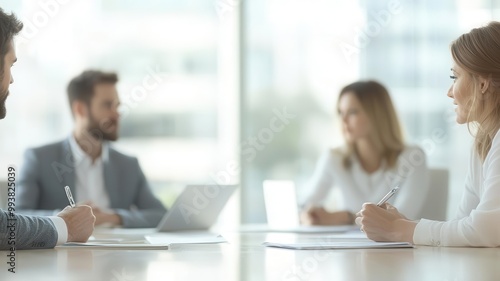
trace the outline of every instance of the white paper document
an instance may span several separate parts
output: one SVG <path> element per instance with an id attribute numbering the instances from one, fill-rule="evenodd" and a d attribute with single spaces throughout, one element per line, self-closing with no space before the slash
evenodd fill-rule
<path id="1" fill-rule="evenodd" d="M 145 235 L 145 239 L 152 244 L 161 244 L 165 243 L 172 244 L 203 244 L 220 243 L 224 243 L 228 241 L 221 235 L 209 232 L 203 231 L 201 232 L 182 232 L 162 233 L 158 233 L 147 235 Z"/>
<path id="2" fill-rule="evenodd" d="M 156 244 L 150 243 L 144 240 L 142 241 L 122 241 L 118 242 L 114 241 L 107 242 L 107 241 L 100 240 L 98 241 L 91 241 L 84 243 L 70 242 L 57 246 L 57 248 L 80 248 L 103 249 L 113 249 L 111 248 L 128 249 L 140 250 L 151 249 L 168 249 L 170 245 L 166 243 L 160 244 Z"/>
<path id="3" fill-rule="evenodd" d="M 218 234 L 207 232 L 177 232 L 175 233 L 153 233 L 141 236 L 141 239 L 129 239 L 121 237 L 100 239 L 98 238 L 91 237 L 88 242 L 84 243 L 71 242 L 58 246 L 60 248 L 93 248 L 108 249 L 112 248 L 129 249 L 135 249 L 139 250 L 144 249 L 168 249 L 173 244 L 195 244 L 218 243 L 228 242 L 224 237 Z"/>
<path id="4" fill-rule="evenodd" d="M 273 247 L 289 249 L 304 250 L 317 250 L 340 249 L 375 249 L 398 248 L 411 248 L 415 247 L 410 243 L 406 242 L 385 242 L 363 241 L 348 241 L 350 242 L 342 241 L 331 241 L 327 242 L 303 242 L 287 243 L 265 242 L 262 245 L 269 247 Z"/>

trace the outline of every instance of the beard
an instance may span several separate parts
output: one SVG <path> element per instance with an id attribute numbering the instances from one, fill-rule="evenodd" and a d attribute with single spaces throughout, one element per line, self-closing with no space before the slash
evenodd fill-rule
<path id="1" fill-rule="evenodd" d="M 100 140 L 116 141 L 118 138 L 118 121 L 112 119 L 108 119 L 100 122 L 91 114 L 89 116 L 89 124 L 87 130 L 95 139 Z"/>
<path id="2" fill-rule="evenodd" d="M 9 96 L 9 91 L 7 90 L 0 89 L 0 119 L 4 119 L 6 115 L 6 105 L 5 105 L 8 94 Z"/>

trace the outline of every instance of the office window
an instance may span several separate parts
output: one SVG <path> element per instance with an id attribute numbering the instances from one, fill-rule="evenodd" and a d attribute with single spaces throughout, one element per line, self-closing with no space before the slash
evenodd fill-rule
<path id="1" fill-rule="evenodd" d="M 265 214 L 262 196 L 262 182 L 267 179 L 294 180 L 298 187 L 299 201 L 308 194 L 307 185 L 320 153 L 332 146 L 343 144 L 334 110 L 340 87 L 359 79 L 377 79 L 389 88 L 405 130 L 407 142 L 420 145 L 427 153 L 429 166 L 450 168 L 450 190 L 448 214 L 453 217 L 463 189 L 464 176 L 467 168 L 468 151 L 472 141 L 466 127 L 456 125 L 453 107 L 446 94 L 451 84 L 449 77 L 451 62 L 449 43 L 461 34 L 498 17 L 500 5 L 490 1 L 313 1 L 272 1 L 256 0 L 245 2 L 243 32 L 245 50 L 243 54 L 244 92 L 243 98 L 242 141 L 255 139 L 253 147 L 256 154 L 247 162 L 242 158 L 244 195 L 242 199 L 244 222 L 265 222 Z M 270 137 L 264 133 L 276 111 L 284 108 L 294 116 L 284 128 Z"/>
<path id="2" fill-rule="evenodd" d="M 2 8 L 16 13 L 25 23 L 25 30 L 17 39 L 18 61 L 13 69 L 15 81 L 7 101 L 8 117 L 0 123 L 2 132 L 0 166 L 20 165 L 22 152 L 27 148 L 66 138 L 73 126 L 64 90 L 69 80 L 86 68 L 99 68 L 118 72 L 120 79 L 118 86 L 122 101 L 121 137 L 116 146 L 124 152 L 137 156 L 155 191 L 167 206 L 186 183 L 236 183 L 241 181 L 243 222 L 264 222 L 265 216 L 262 194 L 262 181 L 269 179 L 292 179 L 299 189 L 299 196 L 305 196 L 307 184 L 320 153 L 329 147 L 343 144 L 334 110 L 339 88 L 358 79 L 376 79 L 388 86 L 404 126 L 408 142 L 421 145 L 427 152 L 430 166 L 451 168 L 449 216 L 453 214 L 462 189 L 468 155 L 463 152 L 472 142 L 465 126 L 456 126 L 451 102 L 445 95 L 451 82 L 448 78 L 451 61 L 448 49 L 449 43 L 460 34 L 500 16 L 500 5 L 492 1 L 342 1 L 266 0 L 166 1 L 95 0 L 91 1 L 25 1 L 4 2 Z M 238 27 L 240 11 L 242 26 Z"/>
<path id="3" fill-rule="evenodd" d="M 73 125 L 65 90 L 69 80 L 86 69 L 93 68 L 117 72 L 119 76 L 118 88 L 121 100 L 121 121 L 120 140 L 114 145 L 122 151 L 138 157 L 142 167 L 155 192 L 166 205 L 170 205 L 185 184 L 214 184 L 217 173 L 237 156 L 238 110 L 234 105 L 237 95 L 234 89 L 237 74 L 236 67 L 235 46 L 235 13 L 226 9 L 223 14 L 213 2 L 186 1 L 95 1 L 11 1 L 1 7 L 15 13 L 24 23 L 24 30 L 16 39 L 18 61 L 13 69 L 15 81 L 11 88 L 11 94 L 7 102 L 8 116 L 0 124 L 3 133 L 0 141 L 2 148 L 0 162 L 4 168 L 10 164 L 20 165 L 23 151 L 28 147 L 38 146 L 68 137 Z M 216 183 L 226 183 L 225 179 Z"/>

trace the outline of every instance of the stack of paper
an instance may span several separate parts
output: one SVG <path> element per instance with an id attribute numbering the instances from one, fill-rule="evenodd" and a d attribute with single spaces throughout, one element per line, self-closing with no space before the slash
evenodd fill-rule
<path id="1" fill-rule="evenodd" d="M 335 242 L 307 242 L 285 243 L 268 242 L 264 242 L 263 245 L 269 247 L 274 247 L 290 249 L 303 250 L 317 250 L 340 249 L 372 249 L 395 248 L 413 248 L 413 244 L 406 242 L 384 242 L 362 241 L 354 241 L 350 242 L 340 241 Z"/>
<path id="2" fill-rule="evenodd" d="M 61 248 L 83 248 L 81 247 L 90 248 L 96 248 L 107 249 L 111 248 L 132 249 L 168 249 L 171 244 L 188 244 L 223 243 L 228 241 L 225 238 L 218 234 L 207 232 L 180 232 L 178 233 L 158 233 L 143 235 L 141 239 L 130 239 L 117 237 L 117 238 L 96 239 L 92 237 L 88 242 L 84 243 L 69 242 L 59 246 Z"/>
<path id="3" fill-rule="evenodd" d="M 146 242 L 148 241 L 136 241 L 132 242 L 126 241 L 118 242 L 96 241 L 92 241 L 84 243 L 70 242 L 64 244 L 57 247 L 64 248 L 88 248 L 107 249 L 114 248 L 139 250 L 144 249 L 168 249 L 169 244 L 153 244 Z"/>
<path id="4" fill-rule="evenodd" d="M 204 244 L 219 243 L 223 243 L 228 242 L 222 235 L 208 232 L 180 232 L 178 233 L 174 232 L 172 233 L 158 233 L 147 235 L 145 235 L 145 239 L 152 244 L 166 244 L 164 243 L 173 244 Z"/>

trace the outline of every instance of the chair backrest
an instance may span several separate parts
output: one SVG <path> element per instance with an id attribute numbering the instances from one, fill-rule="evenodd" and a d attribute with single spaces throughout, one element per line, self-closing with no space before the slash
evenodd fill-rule
<path id="1" fill-rule="evenodd" d="M 430 174 L 429 181 L 430 186 L 426 204 L 424 209 L 421 214 L 421 217 L 427 219 L 443 221 L 447 219 L 448 191 L 448 179 L 449 173 L 447 169 L 435 168 L 430 168 L 429 170 Z"/>
<path id="2" fill-rule="evenodd" d="M 7 204 L 7 182 L 5 181 L 0 180 L 0 209 L 5 209 Z"/>

